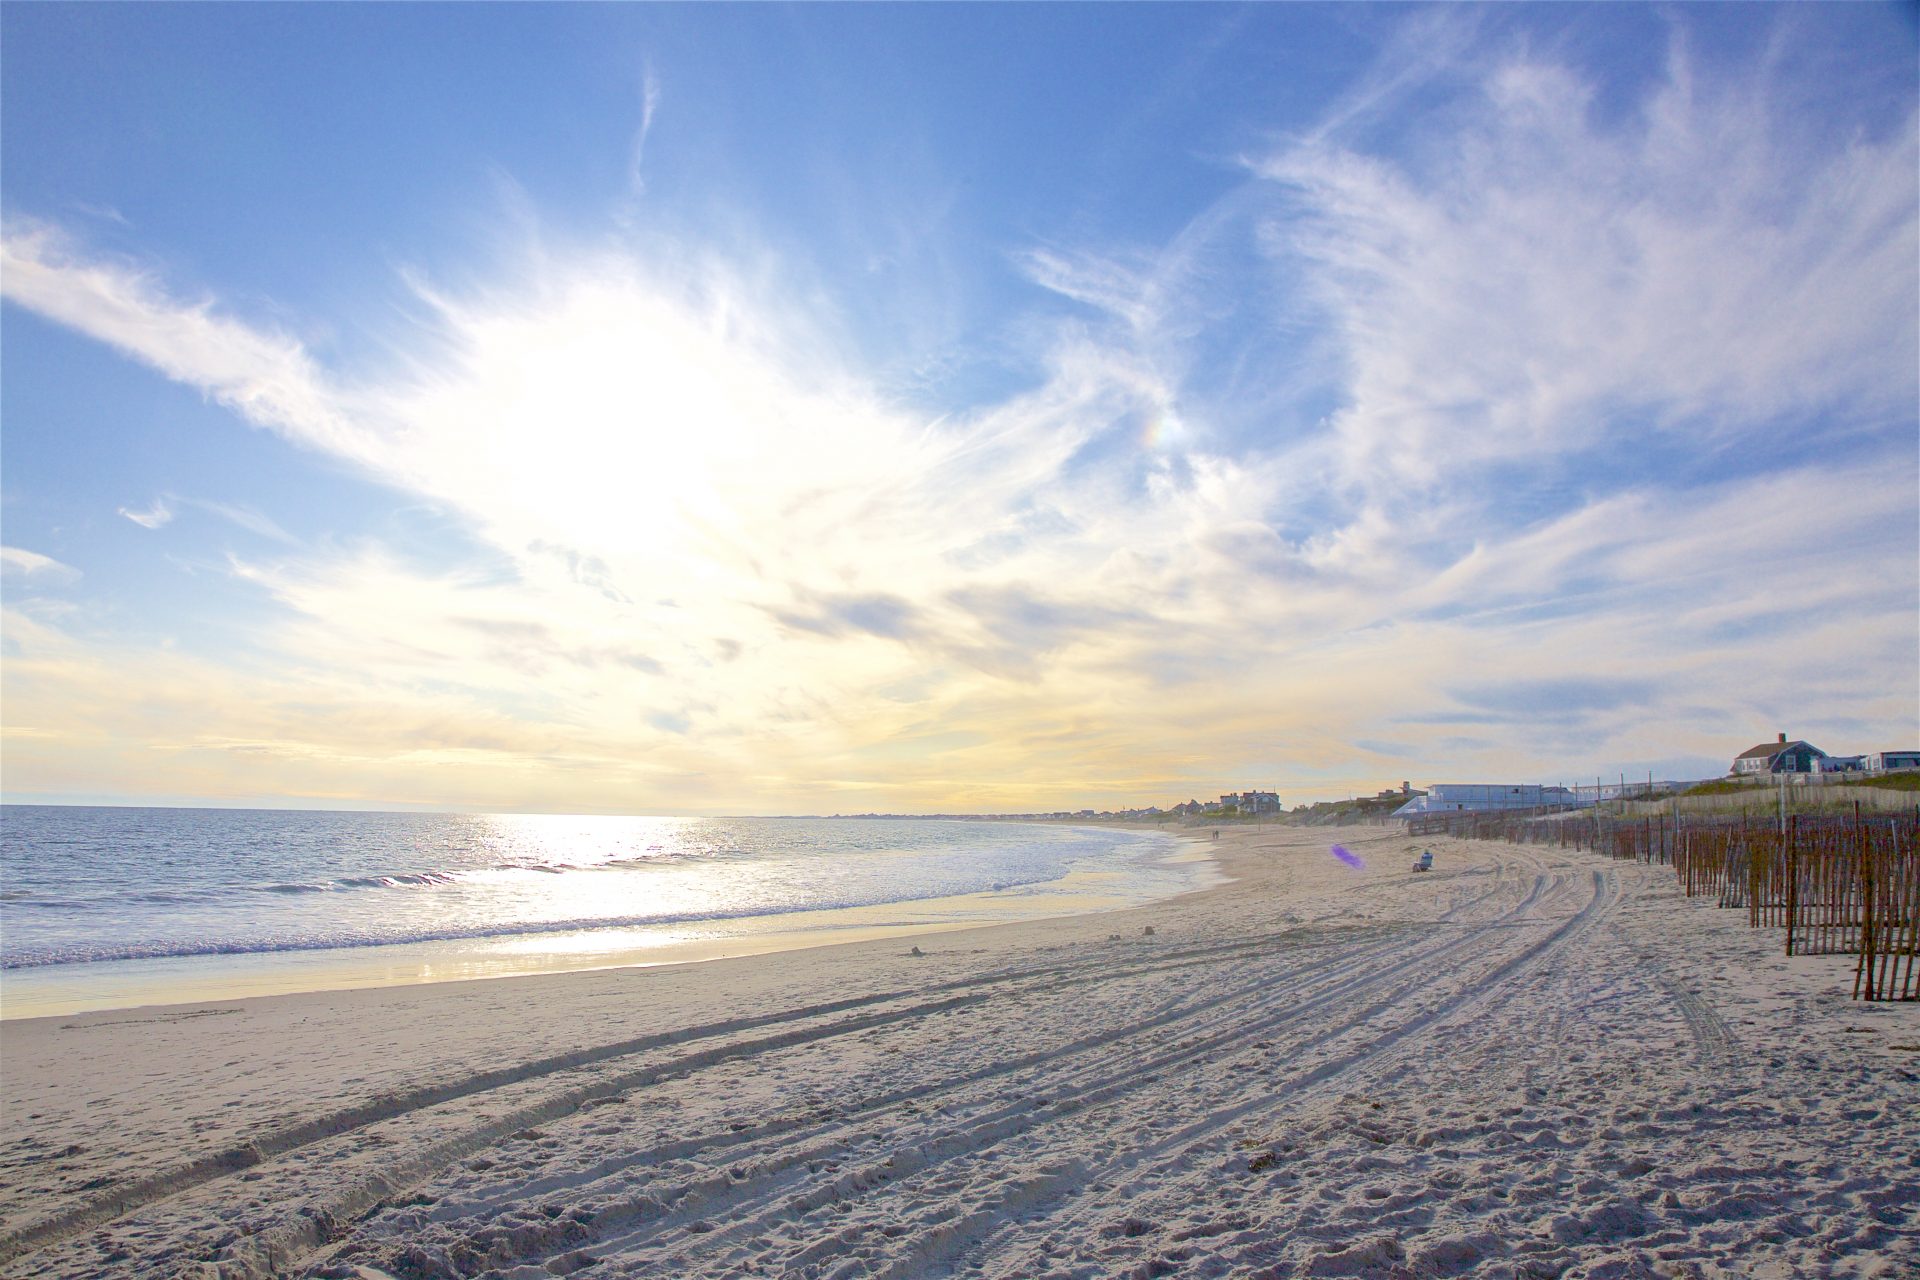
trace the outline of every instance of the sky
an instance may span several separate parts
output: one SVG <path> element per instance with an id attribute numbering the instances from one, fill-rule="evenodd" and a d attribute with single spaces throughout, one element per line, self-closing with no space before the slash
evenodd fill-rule
<path id="1" fill-rule="evenodd" d="M 9 4 L 0 15 L 0 791 L 16 801 L 640 813 L 1004 812 L 1172 803 L 1257 786 L 1291 804 L 1424 783 L 1710 777 L 1778 731 L 1841 754 L 1920 746 L 1920 54 L 1913 6 L 297 5 Z"/>

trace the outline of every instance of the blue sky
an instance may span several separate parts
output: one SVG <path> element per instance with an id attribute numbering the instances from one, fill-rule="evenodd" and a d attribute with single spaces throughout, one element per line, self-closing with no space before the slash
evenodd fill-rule
<path id="1" fill-rule="evenodd" d="M 1778 729 L 1841 753 L 1911 746 L 1920 734 L 1920 253 L 1914 11 L 1904 6 L 12 6 L 0 16 L 4 771 L 7 798 L 665 812 L 996 810 L 1172 801 L 1257 784 L 1299 801 L 1422 781 L 1705 775 Z"/>

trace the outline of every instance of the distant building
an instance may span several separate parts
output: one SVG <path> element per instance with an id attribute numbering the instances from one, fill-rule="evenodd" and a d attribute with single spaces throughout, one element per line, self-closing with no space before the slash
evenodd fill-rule
<path id="1" fill-rule="evenodd" d="M 1825 752 L 1804 741 L 1789 741 L 1784 733 L 1780 733 L 1775 742 L 1758 744 L 1736 756 L 1730 772 L 1737 776 L 1745 776 L 1787 773 L 1812 773 L 1820 771 L 1820 762 L 1829 758 Z"/>
<path id="2" fill-rule="evenodd" d="M 1282 807 L 1277 793 L 1250 790 L 1242 793 L 1228 793 L 1221 796 L 1217 807 L 1221 809 L 1233 808 L 1241 815 L 1278 814 Z"/>
<path id="3" fill-rule="evenodd" d="M 1870 753 L 1862 757 L 1865 771 L 1871 773 L 1881 773 L 1912 769 L 1920 769 L 1920 751 L 1911 750 Z"/>
<path id="4" fill-rule="evenodd" d="M 1575 797 L 1566 787 L 1531 784 L 1435 784 L 1423 795 L 1417 796 L 1393 812 L 1392 817 L 1411 817 L 1448 812 L 1490 812 L 1574 807 Z"/>

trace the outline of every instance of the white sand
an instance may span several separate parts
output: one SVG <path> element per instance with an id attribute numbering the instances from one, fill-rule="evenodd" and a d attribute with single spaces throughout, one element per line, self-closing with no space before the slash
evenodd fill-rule
<path id="1" fill-rule="evenodd" d="M 1222 840 L 1236 883 L 1153 908 L 686 966 L 318 994 L 6 1023 L 0 1209 L 5 1275 L 662 1276 L 1920 1276 L 1920 1006 L 1852 1003 L 1849 957 L 1784 959 L 1779 934 L 1676 894 L 1671 872 L 1576 853 L 1358 831 L 1265 829 Z M 1327 855 L 1333 838 L 1369 859 L 1361 874 Z M 1411 853 L 1431 845 L 1437 871 L 1411 875 Z"/>

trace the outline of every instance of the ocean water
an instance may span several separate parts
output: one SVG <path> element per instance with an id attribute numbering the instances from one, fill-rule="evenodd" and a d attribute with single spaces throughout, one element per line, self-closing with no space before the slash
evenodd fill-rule
<path id="1" fill-rule="evenodd" d="M 91 1007 L 111 1007 L 116 975 L 126 978 L 126 1000 L 164 995 L 169 979 L 200 992 L 220 991 L 222 973 L 301 972 L 282 987 L 329 986 L 328 965 L 387 963 L 390 981 L 420 980 L 448 972 L 448 957 L 488 955 L 494 963 L 452 977 L 629 962 L 666 943 L 849 928 L 930 927 L 1120 907 L 1168 897 L 1203 883 L 1211 868 L 1168 835 L 1094 828 L 943 820 L 604 817 L 6 806 L 0 814 L 0 1000 L 9 1016 L 37 1009 L 35 998 L 79 980 Z"/>

